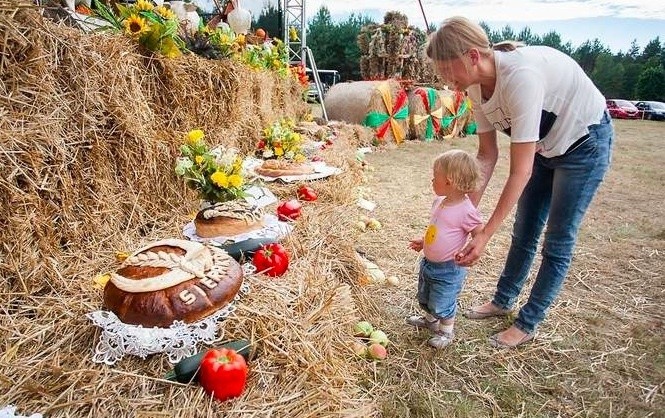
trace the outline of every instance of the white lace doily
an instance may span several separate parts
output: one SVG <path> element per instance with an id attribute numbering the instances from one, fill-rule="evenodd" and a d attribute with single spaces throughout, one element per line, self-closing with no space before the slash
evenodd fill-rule
<path id="1" fill-rule="evenodd" d="M 264 226 L 263 228 L 232 236 L 222 236 L 211 238 L 205 238 L 197 236 L 194 221 L 190 222 L 183 227 L 183 235 L 192 241 L 204 243 L 210 242 L 214 242 L 221 245 L 229 241 L 238 242 L 256 238 L 267 238 L 277 240 L 284 238 L 293 230 L 293 226 L 286 222 L 279 221 L 276 215 L 266 214 L 264 217 Z"/>
<path id="2" fill-rule="evenodd" d="M 38 413 L 33 414 L 29 416 L 20 415 L 16 415 L 16 407 L 12 405 L 8 405 L 0 409 L 0 418 L 43 418 L 42 414 Z"/>
<path id="3" fill-rule="evenodd" d="M 324 161 L 310 162 L 314 169 L 314 173 L 308 174 L 273 177 L 262 176 L 256 173 L 254 169 L 262 164 L 264 160 L 252 158 L 249 158 L 245 160 L 243 167 L 250 172 L 253 176 L 266 182 L 270 182 L 280 180 L 287 183 L 299 181 L 315 180 L 324 178 L 342 173 L 342 170 L 336 167 L 328 166 Z"/>
<path id="4" fill-rule="evenodd" d="M 217 322 L 226 318 L 236 310 L 235 302 L 251 291 L 247 278 L 255 272 L 255 267 L 249 263 L 243 265 L 245 277 L 238 294 L 228 305 L 211 315 L 195 323 L 187 324 L 181 321 L 176 321 L 168 328 L 145 328 L 139 325 L 126 324 L 119 320 L 115 314 L 109 311 L 97 311 L 85 314 L 91 321 L 102 329 L 92 360 L 96 363 L 114 364 L 126 355 L 134 355 L 144 359 L 149 355 L 159 353 L 167 353 L 170 363 L 176 363 L 186 357 L 193 355 L 197 352 L 196 345 L 200 342 L 211 344 L 215 342 L 217 337 Z"/>

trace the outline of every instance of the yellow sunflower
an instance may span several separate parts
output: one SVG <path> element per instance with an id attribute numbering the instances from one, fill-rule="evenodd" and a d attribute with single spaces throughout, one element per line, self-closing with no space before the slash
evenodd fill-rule
<path id="1" fill-rule="evenodd" d="M 154 8 L 153 4 L 146 0 L 138 0 L 135 5 L 134 7 L 136 11 L 140 12 L 141 11 L 150 11 Z"/>
<path id="2" fill-rule="evenodd" d="M 170 9 L 162 5 L 156 8 L 155 11 L 158 15 L 167 20 L 175 18 L 175 13 Z"/>
<path id="3" fill-rule="evenodd" d="M 149 30 L 147 21 L 143 18 L 135 14 L 132 14 L 124 21 L 125 31 L 126 34 L 137 38 Z"/>

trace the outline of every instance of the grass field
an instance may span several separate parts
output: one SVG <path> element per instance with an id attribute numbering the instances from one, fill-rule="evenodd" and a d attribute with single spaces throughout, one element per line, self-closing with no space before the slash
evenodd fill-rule
<path id="1" fill-rule="evenodd" d="M 383 230 L 363 234 L 358 245 L 388 273 L 401 277 L 400 287 L 373 288 L 379 309 L 369 319 L 388 332 L 393 344 L 389 360 L 378 368 L 365 384 L 386 417 L 474 417 L 493 416 L 630 417 L 665 416 L 665 331 L 663 309 L 665 305 L 665 213 L 663 209 L 665 178 L 662 159 L 665 154 L 665 122 L 615 121 L 616 134 L 612 166 L 584 221 L 572 266 L 563 290 L 540 329 L 537 340 L 515 351 L 498 351 L 488 346 L 487 337 L 509 325 L 510 319 L 470 321 L 458 315 L 455 344 L 438 352 L 426 346 L 427 333 L 415 331 L 403 323 L 406 316 L 415 312 L 416 254 L 406 248 L 408 240 L 424 233 L 432 197 L 430 166 L 435 155 L 452 147 L 474 150 L 477 142 L 474 136 L 443 143 L 409 142 L 398 148 L 368 155 L 369 162 L 374 168 L 367 185 L 370 197 L 378 204 L 375 214 L 383 223 Z M 512 219 L 508 219 L 490 242 L 483 260 L 471 270 L 460 301 L 461 310 L 490 298 L 509 246 Z M 502 137 L 498 166 L 480 207 L 488 217 L 500 192 L 508 167 L 507 138 Z M 534 276 L 534 268 L 519 302 L 525 302 Z"/>

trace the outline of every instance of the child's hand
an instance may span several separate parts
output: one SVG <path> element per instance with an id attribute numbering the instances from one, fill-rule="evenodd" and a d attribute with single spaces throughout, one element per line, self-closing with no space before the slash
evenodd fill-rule
<path id="1" fill-rule="evenodd" d="M 423 240 L 421 237 L 420 239 L 416 239 L 410 240 L 409 244 L 409 248 L 417 252 L 421 251 L 423 248 Z"/>

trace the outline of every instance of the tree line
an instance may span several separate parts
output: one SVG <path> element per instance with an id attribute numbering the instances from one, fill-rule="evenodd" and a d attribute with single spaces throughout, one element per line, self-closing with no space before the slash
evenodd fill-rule
<path id="1" fill-rule="evenodd" d="M 665 42 L 661 43 L 659 37 L 654 37 L 642 50 L 634 39 L 627 52 L 620 51 L 615 54 L 597 38 L 585 41 L 575 48 L 570 42 L 564 42 L 560 34 L 555 31 L 551 31 L 541 36 L 532 32 L 528 26 L 516 33 L 510 25 L 495 30 L 482 21 L 480 24 L 488 34 L 491 42 L 496 43 L 503 40 L 516 40 L 528 45 L 545 45 L 560 50 L 575 59 L 607 98 L 621 98 L 637 100 L 650 100 L 665 101 Z M 329 10 L 323 5 L 307 25 L 307 42 L 313 53 L 319 69 L 333 69 L 338 70 L 343 80 L 360 80 L 360 54 L 356 40 L 362 27 L 375 21 L 366 16 L 352 14 L 347 20 L 339 22 L 333 21 Z M 281 32 L 279 11 L 276 6 L 266 5 L 254 23 L 253 27 L 262 27 L 275 36 Z M 430 30 L 436 29 L 430 25 Z"/>

